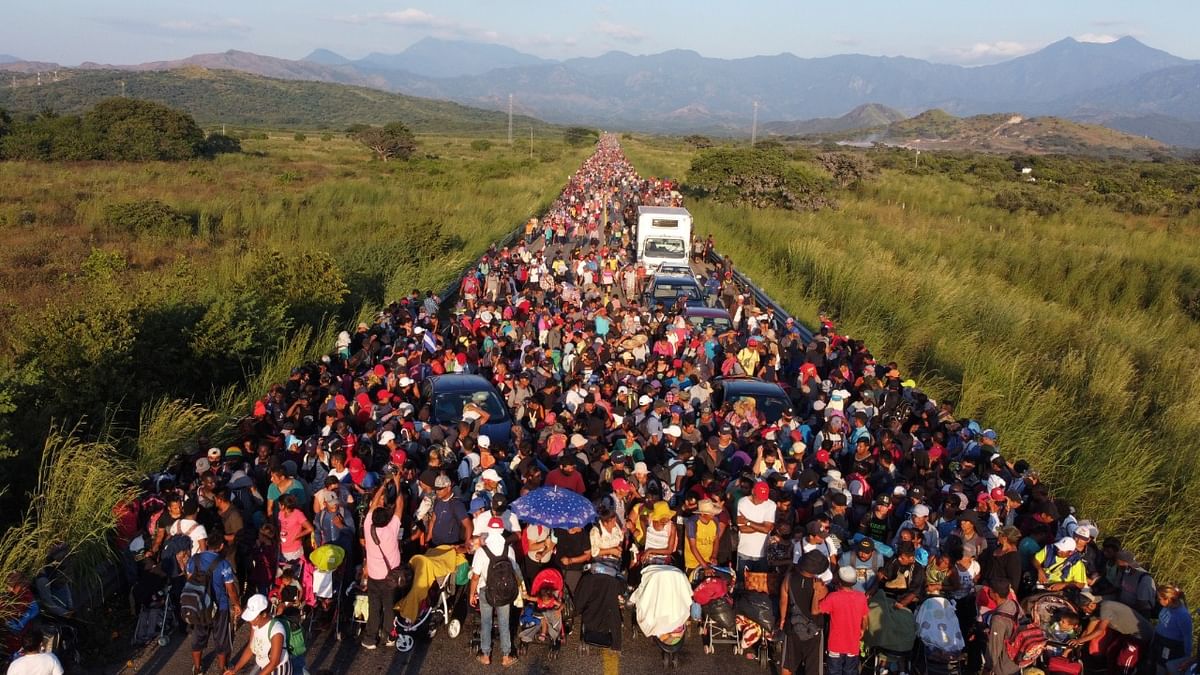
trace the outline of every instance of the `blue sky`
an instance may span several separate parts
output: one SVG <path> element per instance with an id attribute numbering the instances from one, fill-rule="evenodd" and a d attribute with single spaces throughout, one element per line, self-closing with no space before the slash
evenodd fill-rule
<path id="1" fill-rule="evenodd" d="M 295 59 L 320 46 L 357 58 L 371 51 L 396 52 L 426 35 L 505 44 L 547 58 L 590 56 L 614 49 L 648 54 L 674 48 L 693 49 L 707 56 L 730 58 L 788 51 L 806 57 L 852 52 L 879 55 L 900 55 L 971 65 L 998 61 L 1032 51 L 1068 35 L 1090 41 L 1107 41 L 1126 34 L 1186 58 L 1200 58 L 1200 42 L 1194 39 L 1195 26 L 1200 25 L 1200 3 L 1196 0 L 1010 0 L 1003 2 L 988 0 L 768 0 L 717 2 L 702 0 L 659 0 L 586 2 L 525 0 L 441 0 L 437 2 L 364 0 L 206 0 L 200 3 L 161 0 L 8 0 L 0 30 L 0 51 L 23 58 L 73 65 L 83 61 L 123 64 L 184 57 L 191 54 L 236 49 Z"/>

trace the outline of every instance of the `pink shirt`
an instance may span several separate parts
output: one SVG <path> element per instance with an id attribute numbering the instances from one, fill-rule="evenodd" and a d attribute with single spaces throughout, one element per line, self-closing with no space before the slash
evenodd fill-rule
<path id="1" fill-rule="evenodd" d="M 292 553 L 302 548 L 303 542 L 299 535 L 302 530 L 302 524 L 308 521 L 302 510 L 294 509 L 289 512 L 281 509 L 279 516 L 281 551 L 285 553 Z"/>
<path id="2" fill-rule="evenodd" d="M 396 566 L 401 563 L 401 555 L 398 541 L 399 531 L 401 526 L 400 519 L 394 515 L 385 527 L 375 528 L 371 525 L 371 513 L 367 515 L 364 531 L 367 573 L 369 578 L 377 580 L 385 579 L 389 570 L 389 565 Z M 374 544 L 376 536 L 379 541 L 379 545 Z"/>

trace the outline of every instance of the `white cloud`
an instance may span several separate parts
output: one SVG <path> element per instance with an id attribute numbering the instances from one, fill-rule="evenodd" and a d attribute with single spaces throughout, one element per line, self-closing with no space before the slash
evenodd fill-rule
<path id="1" fill-rule="evenodd" d="M 938 60 L 947 61 L 964 65 L 978 65 L 1002 61 L 1024 55 L 1036 50 L 1039 46 L 1021 42 L 1001 40 L 992 42 L 978 42 L 965 47 L 958 47 L 944 48 L 935 52 L 934 58 Z"/>
<path id="2" fill-rule="evenodd" d="M 427 35 L 447 39 L 459 39 L 483 42 L 499 42 L 503 37 L 501 33 L 427 12 L 416 8 L 406 8 L 400 10 L 372 13 L 343 15 L 334 17 L 336 21 L 359 25 L 389 25 L 423 30 Z"/>
<path id="3" fill-rule="evenodd" d="M 629 26 L 605 20 L 597 23 L 595 27 L 596 31 L 608 37 L 618 41 L 629 43 L 637 43 L 643 41 L 647 36 L 637 29 Z"/>
<path id="4" fill-rule="evenodd" d="M 1114 42 L 1120 39 L 1119 35 L 1104 33 L 1093 33 L 1089 32 L 1076 36 L 1076 39 L 1081 42 L 1090 43 L 1109 43 Z"/>

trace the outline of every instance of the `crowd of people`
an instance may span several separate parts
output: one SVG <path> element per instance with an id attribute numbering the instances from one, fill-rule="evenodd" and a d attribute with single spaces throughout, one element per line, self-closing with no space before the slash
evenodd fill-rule
<path id="1" fill-rule="evenodd" d="M 1031 665 L 1013 646 L 1031 620 L 1031 600 L 1050 594 L 1066 601 L 1049 619 L 1040 667 L 1127 669 L 1132 651 L 1142 672 L 1184 672 L 1192 666 L 1192 624 L 1181 590 L 1155 581 L 1120 544 L 1052 495 L 1035 470 L 1009 450 L 996 432 L 957 415 L 952 401 L 934 401 L 898 369 L 824 319 L 810 340 L 792 320 L 779 321 L 734 282 L 730 262 L 700 266 L 712 302 L 730 312 L 731 330 L 686 321 L 680 304 L 650 305 L 642 297 L 650 275 L 631 254 L 638 205 L 680 206 L 671 181 L 640 178 L 612 136 L 605 136 L 545 216 L 527 225 L 523 241 L 486 253 L 466 277 L 452 308 L 430 293 L 413 292 L 339 340 L 327 356 L 298 367 L 254 404 L 232 444 L 220 449 L 200 438 L 194 453 L 144 485 L 144 497 L 127 509 L 121 540 L 141 540 L 139 575 L 162 574 L 176 612 L 189 609 L 188 584 L 207 584 L 213 608 L 189 629 L 195 674 L 211 650 L 219 672 L 300 673 L 306 668 L 287 613 L 298 606 L 315 618 L 309 637 L 335 618 L 339 598 L 313 594 L 313 551 L 332 546 L 345 553 L 333 574 L 366 596 L 366 620 L 358 639 L 365 650 L 395 644 L 395 602 L 411 582 L 410 559 L 434 550 L 453 550 L 468 562 L 468 603 L 479 612 L 479 662 L 513 665 L 517 605 L 534 604 L 545 618 L 530 636 L 534 642 L 561 640 L 567 606 L 587 629 L 616 631 L 612 648 L 620 649 L 621 613 L 646 568 L 676 566 L 698 581 L 720 570 L 733 594 L 765 593 L 772 625 L 758 625 L 782 673 L 855 673 L 898 626 L 912 626 L 888 655 L 935 670 L 921 632 L 930 622 L 959 631 L 961 670 L 1012 675 Z M 495 386 L 512 422 L 503 437 L 486 434 L 501 416 L 484 395 L 464 401 L 451 422 L 431 408 L 423 382 L 450 372 L 477 374 Z M 595 522 L 555 529 L 512 514 L 513 501 L 547 486 L 577 493 L 595 505 Z M 774 420 L 750 398 L 716 400 L 715 379 L 748 376 L 781 384 L 794 404 Z M 589 577 L 619 579 L 616 614 Z M 250 624 L 251 639 L 241 655 L 232 652 L 238 622 Z M 36 652 L 31 643 L 9 673 L 53 672 L 19 667 Z M 697 592 L 697 627 L 714 631 Z M 561 573 L 562 585 L 538 583 L 547 568 Z M 506 564 L 523 590 L 512 597 Z"/>

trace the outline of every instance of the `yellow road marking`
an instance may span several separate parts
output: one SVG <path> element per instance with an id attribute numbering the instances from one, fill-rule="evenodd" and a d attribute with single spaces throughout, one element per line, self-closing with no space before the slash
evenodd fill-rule
<path id="1" fill-rule="evenodd" d="M 619 671 L 619 665 L 620 657 L 618 653 L 611 650 L 603 650 L 603 671 L 604 675 L 618 675 Z"/>

